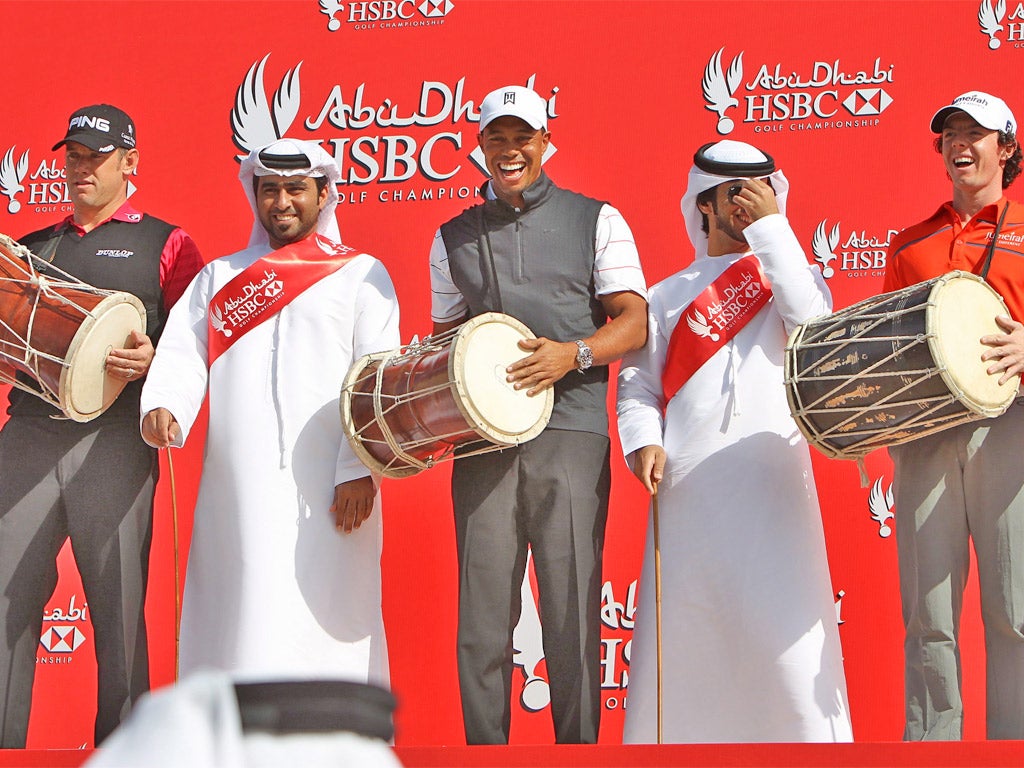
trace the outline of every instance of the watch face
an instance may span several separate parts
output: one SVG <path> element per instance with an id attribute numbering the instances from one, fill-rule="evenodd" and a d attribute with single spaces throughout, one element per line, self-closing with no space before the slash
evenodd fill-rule
<path id="1" fill-rule="evenodd" d="M 591 348 L 581 341 L 577 341 L 578 350 L 576 358 L 577 369 L 581 371 L 585 370 L 591 367 L 593 362 L 593 354 Z"/>

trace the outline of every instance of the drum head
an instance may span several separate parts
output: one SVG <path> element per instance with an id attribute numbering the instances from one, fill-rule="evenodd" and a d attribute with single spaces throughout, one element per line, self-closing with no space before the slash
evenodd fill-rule
<path id="1" fill-rule="evenodd" d="M 516 390 L 506 381 L 508 365 L 527 356 L 518 346 L 518 341 L 535 337 L 528 327 L 512 317 L 497 313 L 485 313 L 470 320 L 460 328 L 449 363 L 451 378 L 459 395 L 459 405 L 470 424 L 482 435 L 499 444 L 515 445 L 536 437 L 547 425 L 553 406 L 553 392 L 551 388 L 534 397 L 528 397 L 525 390 Z"/>
<path id="2" fill-rule="evenodd" d="M 981 336 L 1005 333 L 995 322 L 996 315 L 1009 316 L 1008 309 L 999 295 L 979 277 L 965 272 L 954 272 L 938 282 L 932 289 L 928 319 L 929 342 L 935 362 L 940 368 L 941 374 L 951 391 L 967 407 L 979 414 L 990 417 L 1003 413 L 1016 396 L 1020 377 L 1014 377 L 1004 385 L 999 386 L 999 376 L 987 374 L 988 363 L 981 360 L 981 355 L 990 348 L 980 342 Z"/>
<path id="3" fill-rule="evenodd" d="M 112 349 L 125 347 L 131 331 L 136 330 L 146 333 L 146 313 L 141 301 L 129 293 L 114 293 L 96 305 L 77 331 L 68 349 L 65 367 L 61 376 L 59 392 L 60 407 L 67 416 L 75 421 L 86 422 L 98 416 L 112 404 L 128 382 L 107 375 L 105 368 L 106 357 Z"/>

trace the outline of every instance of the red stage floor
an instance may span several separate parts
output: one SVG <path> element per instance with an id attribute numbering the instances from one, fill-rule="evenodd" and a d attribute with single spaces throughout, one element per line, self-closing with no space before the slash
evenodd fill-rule
<path id="1" fill-rule="evenodd" d="M 1019 768 L 1024 765 L 1024 741 L 1007 742 L 903 743 L 868 743 L 833 745 L 796 744 L 739 745 L 559 746 L 466 747 L 462 746 L 397 747 L 395 752 L 406 768 L 563 768 L 633 768 L 674 766 L 720 768 L 809 768 L 813 767 L 844 768 L 877 767 L 926 768 Z M 23 751 L 0 751 L 0 768 L 62 768 L 80 766 L 92 752 L 79 750 L 27 750 Z"/>

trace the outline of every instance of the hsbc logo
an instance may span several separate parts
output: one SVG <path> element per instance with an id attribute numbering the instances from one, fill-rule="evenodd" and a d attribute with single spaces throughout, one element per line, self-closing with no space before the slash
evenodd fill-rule
<path id="1" fill-rule="evenodd" d="M 894 82 L 894 64 L 884 65 L 878 56 L 869 67 L 850 69 L 840 59 L 814 62 L 809 71 L 799 72 L 781 63 L 759 65 L 750 80 L 746 79 L 742 52 L 727 60 L 724 46 L 713 54 L 706 65 L 701 85 L 706 109 L 717 114 L 717 133 L 726 135 L 734 131 L 737 121 L 752 125 L 755 133 L 789 130 L 814 130 L 874 126 L 880 123 L 878 118 L 894 100 L 886 88 Z"/>
<path id="2" fill-rule="evenodd" d="M 870 115 L 878 115 L 885 111 L 893 101 L 890 95 L 882 88 L 874 88 L 870 89 L 856 89 L 843 102 L 843 106 L 853 115 L 859 116 Z"/>
<path id="3" fill-rule="evenodd" d="M 363 0 L 356 2 L 345 3 L 334 0 L 318 0 L 319 12 L 329 17 L 328 31 L 338 31 L 344 23 L 357 30 L 396 28 L 417 26 L 431 26 L 443 24 L 445 19 L 455 6 L 452 0 Z"/>
<path id="4" fill-rule="evenodd" d="M 61 625 L 63 626 L 52 626 L 45 630 L 40 641 L 44 648 L 51 653 L 72 653 L 84 642 L 85 636 L 76 626 Z"/>
<path id="5" fill-rule="evenodd" d="M 898 230 L 888 229 L 884 237 L 869 236 L 866 230 L 851 232 L 844 241 L 839 221 L 829 228 L 827 218 L 818 223 L 812 238 L 812 251 L 815 262 L 819 264 L 824 278 L 831 279 L 840 271 L 848 277 L 883 277 L 886 266 L 889 243 Z"/>

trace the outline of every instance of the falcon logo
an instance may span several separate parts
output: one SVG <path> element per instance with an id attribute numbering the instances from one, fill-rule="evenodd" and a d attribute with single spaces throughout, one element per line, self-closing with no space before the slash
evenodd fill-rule
<path id="1" fill-rule="evenodd" d="M 834 252 L 839 242 L 840 234 L 839 223 L 835 224 L 830 232 L 826 233 L 826 220 L 822 220 L 816 228 L 812 240 L 812 251 L 815 261 L 821 265 L 823 276 L 827 279 L 833 277 L 835 272 L 830 263 L 838 258 Z"/>
<path id="2" fill-rule="evenodd" d="M 85 639 L 81 631 L 75 626 L 61 625 L 59 626 L 52 626 L 45 630 L 40 641 L 44 648 L 51 653 L 71 653 L 81 646 Z"/>
<path id="3" fill-rule="evenodd" d="M 994 5 L 990 0 L 982 0 L 978 12 L 978 21 L 981 32 L 989 38 L 988 47 L 992 50 L 998 49 L 1002 41 L 996 34 L 1004 30 L 1002 23 L 1006 10 L 1005 0 L 997 0 Z"/>
<path id="4" fill-rule="evenodd" d="M 888 538 L 892 533 L 892 528 L 887 522 L 895 517 L 893 512 L 894 500 L 892 484 L 883 493 L 883 478 L 878 478 L 874 483 L 869 494 L 868 505 L 871 519 L 879 524 L 879 537 Z"/>
<path id="5" fill-rule="evenodd" d="M 702 82 L 702 91 L 706 103 L 705 108 L 718 114 L 717 132 L 721 135 L 728 135 L 734 128 L 734 121 L 725 114 L 728 109 L 739 106 L 739 101 L 733 96 L 743 77 L 742 58 L 742 51 L 732 60 L 727 74 L 723 74 L 721 59 L 724 46 L 713 55 L 706 66 Z"/>
<path id="6" fill-rule="evenodd" d="M 271 106 L 264 84 L 264 67 L 271 54 L 267 54 L 264 58 L 250 67 L 243 82 L 236 91 L 235 105 L 231 113 L 231 121 L 234 143 L 244 153 L 236 158 L 240 160 L 254 148 L 265 146 L 286 136 L 299 110 L 301 96 L 299 78 L 302 61 L 285 74 L 279 86 L 274 92 Z"/>
<path id="7" fill-rule="evenodd" d="M 10 199 L 6 210 L 13 215 L 21 209 L 21 203 L 16 197 L 19 193 L 24 192 L 25 188 L 22 183 L 27 175 L 29 160 L 29 151 L 27 150 L 23 153 L 17 163 L 14 162 L 15 146 L 11 146 L 6 152 L 0 165 L 0 193 Z"/>
<path id="8" fill-rule="evenodd" d="M 712 330 L 706 318 L 699 310 L 695 308 L 692 316 L 688 314 L 686 316 L 687 325 L 692 332 L 699 337 L 708 338 L 713 342 L 718 342 L 720 339 L 720 335 Z"/>

